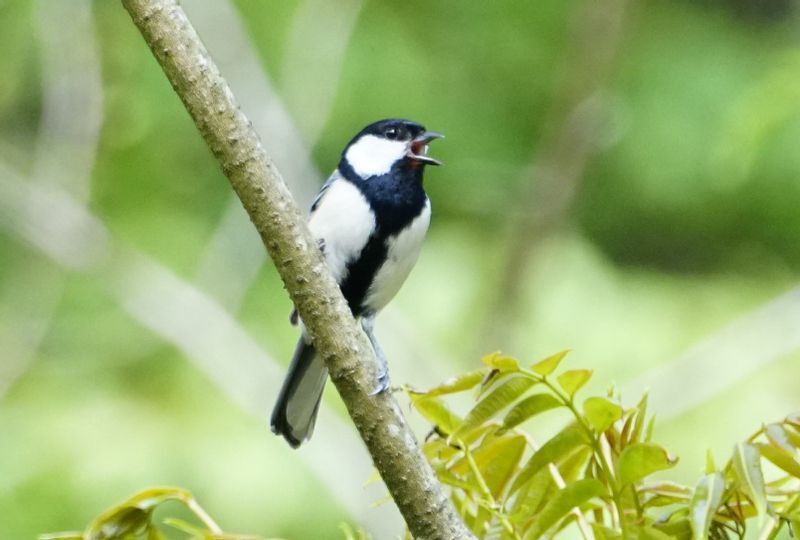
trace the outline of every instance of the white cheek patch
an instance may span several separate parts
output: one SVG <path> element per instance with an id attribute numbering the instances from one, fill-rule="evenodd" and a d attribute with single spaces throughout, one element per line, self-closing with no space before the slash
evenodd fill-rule
<path id="1" fill-rule="evenodd" d="M 407 151 L 407 143 L 400 141 L 394 141 L 370 135 L 365 135 L 347 149 L 345 158 L 356 173 L 363 179 L 388 173 L 395 162 L 405 156 Z"/>

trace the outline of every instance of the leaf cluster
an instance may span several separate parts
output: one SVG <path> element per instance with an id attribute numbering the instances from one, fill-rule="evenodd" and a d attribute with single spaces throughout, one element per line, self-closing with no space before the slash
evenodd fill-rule
<path id="1" fill-rule="evenodd" d="M 153 513 L 158 506 L 169 501 L 176 501 L 191 512 L 199 524 L 190 523 L 175 517 L 168 517 L 163 520 L 163 524 L 182 534 L 181 538 L 189 540 L 264 540 L 256 536 L 224 533 L 187 490 L 173 487 L 153 487 L 140 492 L 105 511 L 96 518 L 81 532 L 68 532 L 40 535 L 38 540 L 165 540 L 175 536 L 167 536 L 153 520 Z"/>
<path id="2" fill-rule="evenodd" d="M 736 445 L 729 460 L 718 468 L 709 454 L 705 473 L 693 487 L 651 477 L 655 473 L 671 468 L 678 460 L 653 441 L 654 417 L 648 414 L 646 394 L 635 406 L 627 407 L 612 393 L 578 400 L 577 394 L 593 375 L 589 369 L 559 369 L 568 351 L 562 351 L 526 368 L 513 358 L 496 353 L 483 358 L 484 367 L 456 377 L 424 392 L 406 388 L 414 408 L 434 426 L 422 448 L 443 483 L 449 486 L 451 497 L 468 526 L 478 537 L 505 540 L 527 540 L 560 535 L 590 539 L 707 539 L 742 538 L 753 522 L 761 531 L 759 538 L 774 538 L 784 525 L 800 531 L 800 416 L 790 416 L 780 422 L 765 425 L 746 441 Z M 560 409 L 569 413 L 570 422 L 541 444 L 519 428 L 546 412 Z M 475 402 L 462 418 L 445 400 L 461 393 L 473 393 Z M 768 481 L 763 470 L 773 473 Z"/>
<path id="3" fill-rule="evenodd" d="M 586 369 L 559 370 L 567 351 L 562 351 L 526 368 L 513 358 L 496 353 L 483 358 L 484 367 L 453 378 L 425 392 L 406 388 L 415 409 L 434 425 L 422 448 L 468 527 L 479 539 L 526 540 L 563 535 L 591 540 L 742 539 L 749 527 L 757 526 L 759 539 L 774 539 L 783 528 L 800 531 L 800 415 L 791 415 L 779 422 L 764 425 L 746 440 L 735 445 L 728 462 L 718 467 L 709 452 L 705 472 L 692 487 L 651 476 L 672 467 L 678 460 L 653 441 L 654 416 L 648 415 L 646 394 L 634 407 L 626 407 L 612 394 L 577 399 L 577 394 L 593 375 Z M 41 535 L 40 540 L 162 540 L 168 538 L 153 518 L 154 510 L 164 502 L 177 501 L 194 516 L 195 524 L 170 516 L 161 522 L 190 540 L 260 540 L 256 537 L 224 533 L 187 490 L 169 487 L 154 487 L 141 492 L 103 512 L 82 531 Z M 519 427 L 554 409 L 568 412 L 571 420 L 541 445 Z M 476 401 L 463 417 L 455 413 L 445 399 L 471 392 Z M 343 523 L 342 531 L 349 540 L 367 540 L 369 534 Z"/>

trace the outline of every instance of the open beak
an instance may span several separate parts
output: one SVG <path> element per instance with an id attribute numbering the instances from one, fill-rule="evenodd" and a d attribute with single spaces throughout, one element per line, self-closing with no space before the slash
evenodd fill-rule
<path id="1" fill-rule="evenodd" d="M 425 131 L 410 142 L 407 157 L 415 161 L 425 164 L 436 165 L 436 166 L 441 165 L 440 161 L 429 156 L 427 156 L 428 144 L 431 141 L 435 139 L 444 138 L 444 135 L 440 133 L 431 131 Z"/>

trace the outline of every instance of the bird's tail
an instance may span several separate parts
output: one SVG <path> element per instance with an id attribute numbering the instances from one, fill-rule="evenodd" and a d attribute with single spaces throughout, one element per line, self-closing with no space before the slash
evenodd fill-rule
<path id="1" fill-rule="evenodd" d="M 273 433 L 282 435 L 292 447 L 296 448 L 309 439 L 312 433 L 328 373 L 323 361 L 316 353 L 315 348 L 301 337 L 299 341 L 271 417 L 271 428 Z"/>

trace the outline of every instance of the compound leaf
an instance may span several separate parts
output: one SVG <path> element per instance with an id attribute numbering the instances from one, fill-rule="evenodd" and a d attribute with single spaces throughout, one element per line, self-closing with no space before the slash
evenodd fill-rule
<path id="1" fill-rule="evenodd" d="M 664 448 L 653 443 L 637 443 L 625 448 L 620 455 L 617 466 L 619 478 L 622 485 L 633 484 L 655 472 L 669 468 L 677 462 L 677 458 L 670 457 Z"/>

